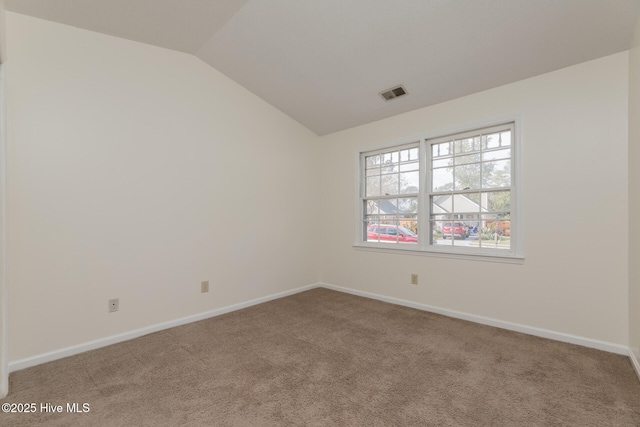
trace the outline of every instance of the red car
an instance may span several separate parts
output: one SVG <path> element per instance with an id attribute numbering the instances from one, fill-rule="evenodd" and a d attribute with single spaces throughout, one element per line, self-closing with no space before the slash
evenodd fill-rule
<path id="1" fill-rule="evenodd" d="M 375 224 L 367 227 L 367 241 L 378 241 L 405 242 L 416 243 L 418 240 L 418 236 L 410 230 L 402 226 L 382 224 Z"/>
<path id="2" fill-rule="evenodd" d="M 444 239 L 449 238 L 453 235 L 454 238 L 458 237 L 459 238 L 464 239 L 468 238 L 470 233 L 467 225 L 461 222 L 453 222 L 453 227 L 451 222 L 444 222 L 442 229 Z"/>

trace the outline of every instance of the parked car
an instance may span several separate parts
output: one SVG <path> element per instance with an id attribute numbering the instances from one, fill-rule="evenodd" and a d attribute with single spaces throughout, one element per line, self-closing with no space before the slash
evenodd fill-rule
<path id="1" fill-rule="evenodd" d="M 418 241 L 418 235 L 405 227 L 401 226 L 382 224 L 375 224 L 367 226 L 367 240 L 372 241 L 376 241 L 409 242 L 414 243 Z"/>
<path id="2" fill-rule="evenodd" d="M 458 238 L 465 239 L 471 234 L 467 225 L 461 222 L 444 222 L 442 229 L 444 239 L 449 238 L 453 235 L 454 238 Z"/>

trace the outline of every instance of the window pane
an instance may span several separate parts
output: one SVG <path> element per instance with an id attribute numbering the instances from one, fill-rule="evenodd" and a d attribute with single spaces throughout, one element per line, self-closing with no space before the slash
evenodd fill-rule
<path id="1" fill-rule="evenodd" d="M 484 163 L 483 164 L 482 188 L 502 187 L 509 187 L 511 184 L 511 164 L 510 160 L 501 160 L 497 161 L 492 161 Z"/>
<path id="2" fill-rule="evenodd" d="M 366 168 L 372 168 L 376 167 L 380 165 L 380 157 L 379 155 L 376 155 L 372 156 L 368 156 L 364 159 L 366 159 Z"/>
<path id="3" fill-rule="evenodd" d="M 481 200 L 482 198 L 482 211 L 491 211 L 510 212 L 510 191 L 501 191 L 499 192 L 488 192 L 482 193 Z"/>
<path id="4" fill-rule="evenodd" d="M 377 201 L 372 200 L 369 200 L 365 201 L 365 214 L 368 215 L 378 214 L 379 210 Z"/>
<path id="5" fill-rule="evenodd" d="M 453 189 L 453 168 L 439 168 L 437 169 L 433 169 L 432 184 L 432 191 L 445 191 Z"/>
<path id="6" fill-rule="evenodd" d="M 481 146 L 481 139 L 483 139 L 479 136 L 473 138 L 473 147 L 474 151 L 479 151 Z"/>
<path id="7" fill-rule="evenodd" d="M 460 221 L 452 220 L 440 222 L 441 226 L 442 234 L 443 238 L 447 239 L 456 240 L 465 240 L 468 236 L 469 231 L 467 226 L 464 222 Z"/>
<path id="8" fill-rule="evenodd" d="M 382 175 L 381 180 L 381 195 L 394 195 L 398 194 L 398 174 L 393 174 L 389 175 Z"/>
<path id="9" fill-rule="evenodd" d="M 417 218 L 416 216 L 412 216 L 401 220 L 400 223 L 401 223 L 401 227 L 403 227 L 415 234 L 416 240 L 418 237 Z"/>
<path id="10" fill-rule="evenodd" d="M 449 194 L 443 194 L 445 195 L 433 196 L 431 198 L 431 211 L 432 215 L 439 214 L 447 214 L 453 212 L 453 203 L 452 205 L 453 197 Z"/>
<path id="11" fill-rule="evenodd" d="M 366 215 L 363 226 L 364 233 L 363 234 L 365 241 L 378 241 L 377 235 L 378 231 L 377 223 L 378 225 L 379 220 L 377 216 L 370 215 Z"/>
<path id="12" fill-rule="evenodd" d="M 416 170 L 415 171 L 419 170 L 419 163 L 417 162 L 412 162 L 408 163 L 405 163 L 400 165 L 400 170 L 401 172 L 412 171 Z"/>
<path id="13" fill-rule="evenodd" d="M 445 241 L 439 242 L 437 244 L 454 244 L 453 242 L 457 240 L 462 240 L 466 239 L 467 229 L 463 222 L 457 221 L 450 221 L 435 221 L 436 227 L 439 230 L 442 237 Z M 446 243 L 446 240 L 450 240 L 450 243 Z M 435 237 L 438 235 L 434 235 L 434 239 Z"/>
<path id="14" fill-rule="evenodd" d="M 504 149 L 502 150 L 497 150 L 484 152 L 482 156 L 482 160 L 484 161 L 493 160 L 506 159 L 510 158 L 511 149 Z"/>
<path id="15" fill-rule="evenodd" d="M 397 173 L 398 171 L 399 166 L 396 162 L 396 164 L 392 163 L 387 164 L 385 163 L 381 168 L 381 173 L 384 174 L 388 174 Z"/>
<path id="16" fill-rule="evenodd" d="M 500 146 L 510 146 L 511 144 L 511 132 L 509 131 L 505 132 L 500 133 L 500 136 L 501 142 Z"/>
<path id="17" fill-rule="evenodd" d="M 400 153 L 400 161 L 403 162 L 409 161 L 409 150 L 401 150 Z"/>
<path id="18" fill-rule="evenodd" d="M 483 225 L 480 237 L 480 246 L 484 248 L 501 249 L 510 249 L 510 245 L 511 241 L 510 236 L 510 221 L 498 220 L 494 218 L 491 218 L 491 215 L 483 215 Z"/>
<path id="19" fill-rule="evenodd" d="M 476 205 L 474 211 L 479 211 L 480 203 L 480 194 L 478 193 L 466 193 L 464 196 Z"/>
<path id="20" fill-rule="evenodd" d="M 379 241 L 379 230 L 377 226 L 373 225 L 365 224 L 365 232 L 364 236 L 366 241 L 373 242 Z"/>
<path id="21" fill-rule="evenodd" d="M 369 176 L 380 175 L 380 168 L 373 168 L 371 169 L 367 169 L 366 171 L 366 175 Z"/>
<path id="22" fill-rule="evenodd" d="M 418 201 L 417 197 L 413 197 L 409 198 L 402 198 L 398 199 L 398 211 L 403 214 L 408 213 L 417 213 L 417 209 Z"/>
<path id="23" fill-rule="evenodd" d="M 384 225 L 386 226 L 387 224 L 392 225 L 396 225 L 397 221 L 397 215 L 393 214 L 394 215 L 382 215 L 382 213 L 379 217 L 379 224 Z"/>
<path id="24" fill-rule="evenodd" d="M 418 193 L 419 187 L 419 171 L 415 171 L 413 172 L 399 173 L 400 190 L 400 194 Z"/>
<path id="25" fill-rule="evenodd" d="M 456 165 L 466 164 L 470 163 L 479 162 L 480 160 L 480 155 L 481 154 L 477 153 L 475 154 L 459 156 L 455 157 L 455 161 Z"/>
<path id="26" fill-rule="evenodd" d="M 419 160 L 419 149 L 417 148 L 413 148 L 409 150 L 409 154 L 410 160 Z"/>
<path id="27" fill-rule="evenodd" d="M 378 216 L 378 222 L 365 221 L 365 229 L 366 241 L 373 242 L 407 244 L 416 244 L 418 241 L 418 237 L 415 231 L 417 231 L 417 216 L 411 215 L 400 217 L 399 216 Z"/>
<path id="28" fill-rule="evenodd" d="M 431 221 L 431 234 L 432 238 L 431 243 L 434 244 L 447 244 L 445 238 L 450 238 L 450 232 L 448 236 L 444 235 L 443 231 L 443 227 L 444 221 Z"/>
<path id="29" fill-rule="evenodd" d="M 511 221 L 509 220 L 501 220 L 497 222 L 497 227 L 499 231 L 504 238 L 510 238 L 511 234 L 511 229 L 510 231 L 511 225 Z"/>
<path id="30" fill-rule="evenodd" d="M 376 176 L 374 177 L 367 177 L 366 180 L 366 188 L 365 195 L 366 197 L 379 196 L 380 194 L 380 176 Z"/>
<path id="31" fill-rule="evenodd" d="M 496 148 L 500 146 L 500 135 L 501 134 L 497 133 L 495 134 L 491 134 L 486 136 L 486 148 L 490 149 L 492 148 Z"/>
<path id="32" fill-rule="evenodd" d="M 458 194 L 453 196 L 453 212 L 458 213 L 472 212 L 479 213 L 480 209 L 478 204 L 469 198 L 467 194 Z M 476 194 L 469 194 L 469 196 L 473 196 Z"/>
<path id="33" fill-rule="evenodd" d="M 406 216 L 398 220 L 399 225 L 397 229 L 398 237 L 398 242 L 401 244 L 417 244 L 418 240 L 419 240 L 417 232 L 417 216 Z"/>
<path id="34" fill-rule="evenodd" d="M 380 211 L 381 214 L 394 214 L 394 215 L 398 213 L 397 200 L 398 199 L 383 199 L 377 201 Z"/>
<path id="35" fill-rule="evenodd" d="M 480 164 L 473 164 L 469 165 L 464 165 L 455 167 L 455 190 L 460 190 L 473 189 L 480 188 Z"/>
<path id="36" fill-rule="evenodd" d="M 455 221 L 454 224 L 454 233 L 453 246 L 461 246 L 468 247 L 473 246 L 476 242 L 476 237 L 471 235 L 469 224 L 465 221 Z"/>
<path id="37" fill-rule="evenodd" d="M 453 217 L 451 214 L 437 214 L 431 216 L 431 220 L 436 221 L 448 221 L 454 218 Z"/>
<path id="38" fill-rule="evenodd" d="M 467 138 L 465 139 L 459 140 L 454 142 L 454 151 L 457 155 L 474 151 L 474 138 Z"/>
<path id="39" fill-rule="evenodd" d="M 453 166 L 453 158 L 442 158 L 444 159 L 433 160 L 432 165 L 433 168 L 439 168 L 444 167 Z"/>
<path id="40" fill-rule="evenodd" d="M 451 143 L 449 142 L 444 142 L 446 143 L 434 144 L 432 147 L 432 154 L 433 158 L 452 155 L 451 154 Z"/>

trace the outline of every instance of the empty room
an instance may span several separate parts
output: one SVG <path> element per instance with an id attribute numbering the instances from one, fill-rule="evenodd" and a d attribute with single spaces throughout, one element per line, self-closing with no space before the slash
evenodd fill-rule
<path id="1" fill-rule="evenodd" d="M 0 425 L 380 426 L 639 426 L 640 417 L 640 0 L 0 0 Z"/>

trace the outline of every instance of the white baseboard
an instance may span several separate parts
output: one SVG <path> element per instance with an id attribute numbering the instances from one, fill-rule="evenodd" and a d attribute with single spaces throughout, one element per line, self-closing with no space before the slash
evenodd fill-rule
<path id="1" fill-rule="evenodd" d="M 125 341 L 155 332 L 213 317 L 298 293 L 320 287 L 421 310 L 491 326 L 536 336 L 629 356 L 636 372 L 640 379 L 640 364 L 636 354 L 626 346 L 529 326 L 480 316 L 432 306 L 424 304 L 353 289 L 319 282 L 319 283 L 305 286 L 240 303 L 170 321 L 99 339 L 16 361 L 9 363 L 9 373 L 73 355 Z"/>
<path id="2" fill-rule="evenodd" d="M 266 296 L 201 313 L 146 327 L 72 346 L 31 357 L 15 361 L 9 363 L 9 373 L 66 357 L 125 341 L 155 332 L 213 317 L 291 295 L 312 289 L 318 287 L 318 283 Z"/>
<path id="3" fill-rule="evenodd" d="M 627 346 L 578 336 L 535 327 L 500 320 L 456 311 L 386 296 L 324 283 L 318 285 L 325 288 L 373 299 L 430 312 L 477 323 L 523 333 L 531 335 L 588 347 L 623 355 L 629 355 L 630 352 Z"/>
<path id="4" fill-rule="evenodd" d="M 630 348 L 629 351 L 629 357 L 637 375 L 640 380 L 640 361 L 638 358 L 636 351 Z M 637 353 L 640 354 L 640 352 Z"/>

